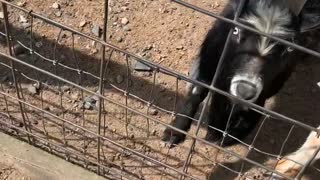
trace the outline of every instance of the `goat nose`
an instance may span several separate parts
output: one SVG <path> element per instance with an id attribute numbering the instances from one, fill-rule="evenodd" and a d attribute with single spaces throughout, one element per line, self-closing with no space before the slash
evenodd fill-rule
<path id="1" fill-rule="evenodd" d="M 246 100 L 251 100 L 255 97 L 257 93 L 257 89 L 255 85 L 249 82 L 242 82 L 238 83 L 236 90 L 237 92 L 237 96 L 238 96 L 243 99 Z"/>

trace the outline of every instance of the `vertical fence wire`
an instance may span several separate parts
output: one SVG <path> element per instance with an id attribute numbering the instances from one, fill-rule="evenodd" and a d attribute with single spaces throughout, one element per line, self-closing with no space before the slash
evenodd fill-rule
<path id="1" fill-rule="evenodd" d="M 10 29 L 8 14 L 7 5 L 8 4 L 2 3 L 1 2 L 4 16 L 4 24 L 6 37 L 6 41 L 9 53 L 10 56 L 14 56 L 13 48 L 12 43 L 12 39 Z M 20 88 L 19 88 L 15 71 L 15 63 L 12 61 L 10 61 L 11 71 L 14 85 L 16 90 L 16 94 L 19 99 L 22 99 L 20 92 Z M 25 130 L 30 132 L 30 128 L 27 123 L 24 111 L 23 104 L 21 103 L 19 103 L 19 107 Z M 29 135 L 27 135 L 28 139 L 28 143 L 32 143 L 31 139 Z"/>

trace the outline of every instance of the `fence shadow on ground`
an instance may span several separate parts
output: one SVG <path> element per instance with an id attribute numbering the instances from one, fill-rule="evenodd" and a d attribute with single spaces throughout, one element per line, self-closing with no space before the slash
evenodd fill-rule
<path id="1" fill-rule="evenodd" d="M 30 55 L 21 55 L 19 58 L 36 66 L 46 70 L 59 76 L 88 88 L 96 91 L 98 86 L 98 80 L 91 75 L 83 73 L 84 70 L 95 76 L 99 76 L 100 59 L 99 55 L 89 55 L 82 50 L 79 50 L 75 47 L 69 46 L 73 36 L 67 32 L 62 39 L 62 43 L 58 45 L 56 41 L 48 39 L 33 33 L 34 42 L 42 42 L 41 47 L 34 47 L 36 51 L 44 55 L 49 59 L 54 59 L 66 66 L 74 68 L 74 70 L 68 70 L 62 67 L 53 66 L 52 62 Z M 317 118 L 320 117 L 320 106 L 317 105 L 320 99 L 320 90 L 315 88 L 316 82 L 320 80 L 320 65 L 319 61 L 312 59 L 300 64 L 293 76 L 289 81 L 281 92 L 275 99 L 274 105 L 274 110 L 304 122 L 315 127 L 318 126 Z M 171 111 L 173 109 L 175 96 L 181 101 L 184 97 L 180 86 L 178 93 L 174 91 L 175 87 L 171 87 L 170 83 L 158 84 L 153 82 L 151 73 L 143 73 L 130 76 L 132 83 L 129 88 L 129 92 L 146 101 L 150 101 L 150 91 L 154 97 L 152 99 L 153 103 L 161 108 Z M 280 150 L 281 146 L 289 131 L 291 126 L 284 122 L 273 120 L 266 123 L 254 146 L 266 152 L 274 154 L 278 154 Z M 117 54 L 112 56 L 107 73 L 106 91 L 111 90 L 110 81 L 117 80 L 119 74 L 124 76 L 124 80 L 116 85 L 121 89 L 126 91 L 126 75 L 129 68 L 132 73 L 131 65 L 126 64 L 126 57 L 121 54 Z M 308 133 L 300 128 L 295 128 L 285 147 L 284 154 L 294 151 L 304 140 Z M 35 71 L 17 64 L 16 68 L 27 76 L 38 81 L 47 83 L 56 88 L 62 84 L 45 75 L 39 75 Z M 30 42 L 28 38 L 29 34 L 25 30 L 14 27 L 11 28 L 14 39 L 28 45 Z M 9 69 L 0 64 L 0 74 L 7 78 L 2 79 L 9 87 L 12 80 Z M 261 163 L 266 162 L 266 157 L 258 153 L 253 152 L 249 158 Z M 27 87 L 35 82 L 19 75 L 18 82 L 26 85 Z M 221 168 L 217 168 L 211 175 L 211 177 L 216 177 L 222 174 L 225 180 L 226 172 Z M 241 166 L 242 162 L 238 162 L 224 165 L 238 168 Z M 1 41 L 3 48 L 7 48 L 4 37 Z M 45 103 L 56 106 L 58 105 L 49 101 Z M 249 137 L 245 142 L 250 142 L 253 137 Z M 4 32 L 3 26 L 1 25 L 0 31 Z M 0 62 L 8 62 L 1 58 Z M 245 171 L 251 166 L 245 166 Z M 235 177 L 238 175 L 232 175 L 229 177 Z M 152 93 L 151 88 L 156 91 Z M 168 158 L 175 158 L 173 155 Z M 79 37 L 79 41 L 84 40 Z M 173 83 L 176 78 L 172 78 Z"/>

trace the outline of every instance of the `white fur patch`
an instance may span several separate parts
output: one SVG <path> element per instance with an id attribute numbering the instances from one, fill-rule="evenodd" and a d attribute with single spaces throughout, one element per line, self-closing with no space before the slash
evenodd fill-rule
<path id="1" fill-rule="evenodd" d="M 272 35 L 279 36 L 285 36 L 292 35 L 293 31 L 285 27 L 291 23 L 291 16 L 289 10 L 289 9 L 279 7 L 279 6 L 267 4 L 267 1 L 263 0 L 257 0 L 259 1 L 256 6 L 255 11 L 256 14 L 250 14 L 245 17 L 244 16 L 244 20 L 252 25 L 258 30 L 265 33 Z M 258 45 L 258 49 L 261 54 L 261 55 L 265 55 L 271 52 L 272 48 L 278 43 L 270 43 L 270 39 L 266 37 L 263 36 L 262 35 Z"/>
<path id="2" fill-rule="evenodd" d="M 246 81 L 251 83 L 255 85 L 257 89 L 257 92 L 255 97 L 251 100 L 249 101 L 253 102 L 258 99 L 258 98 L 262 91 L 263 87 L 262 81 L 261 79 L 251 75 L 247 74 L 240 74 L 235 76 L 234 76 L 231 81 L 230 92 L 232 95 L 237 96 L 238 96 L 237 91 L 237 86 L 240 81 Z"/>

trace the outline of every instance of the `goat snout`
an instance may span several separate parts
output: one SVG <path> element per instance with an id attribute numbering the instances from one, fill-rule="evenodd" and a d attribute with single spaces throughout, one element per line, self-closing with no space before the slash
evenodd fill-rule
<path id="1" fill-rule="evenodd" d="M 256 96 L 258 92 L 257 87 L 253 84 L 251 82 L 243 81 L 238 83 L 237 82 L 236 88 L 236 92 L 237 96 L 245 100 L 249 100 L 249 101 L 254 99 Z"/>
<path id="2" fill-rule="evenodd" d="M 233 78 L 231 82 L 230 93 L 233 95 L 245 100 L 253 102 L 256 101 L 261 93 L 262 89 L 262 80 L 259 78 L 255 78 L 255 76 L 242 75 L 238 75 L 234 77 Z"/>

